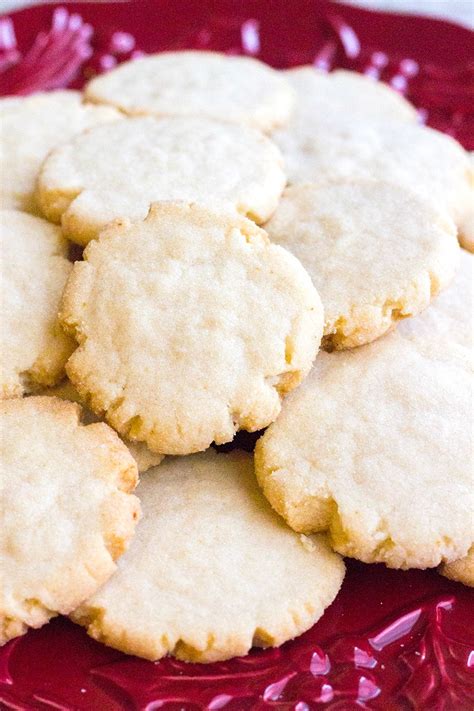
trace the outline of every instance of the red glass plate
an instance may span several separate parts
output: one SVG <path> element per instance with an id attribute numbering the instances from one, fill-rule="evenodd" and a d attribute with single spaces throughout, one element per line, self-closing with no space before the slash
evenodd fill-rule
<path id="1" fill-rule="evenodd" d="M 22 711 L 59 709 L 66 711 L 199 711 L 276 709 L 280 711 L 311 711 L 317 708 L 452 711 L 474 710 L 474 592 L 429 571 L 395 571 L 348 561 L 348 573 L 339 596 L 320 621 L 304 635 L 276 650 L 253 650 L 247 657 L 210 665 L 186 664 L 168 659 L 153 663 L 127 656 L 91 641 L 82 629 L 61 618 L 40 629 L 12 641 L 0 651 L 0 708 Z M 325 69 L 339 66 L 366 72 L 390 83 L 410 98 L 430 125 L 454 135 L 467 149 L 474 149 L 474 38 L 470 30 L 445 22 L 419 17 L 370 12 L 338 4 L 308 0 L 135 0 L 113 3 L 73 3 L 38 6 L 0 17 L 0 94 L 23 94 L 65 86 L 80 87 L 87 77 L 143 52 L 198 47 L 256 56 L 279 68 L 311 62 Z M 249 438 L 238 437 L 238 445 L 249 446 Z"/>

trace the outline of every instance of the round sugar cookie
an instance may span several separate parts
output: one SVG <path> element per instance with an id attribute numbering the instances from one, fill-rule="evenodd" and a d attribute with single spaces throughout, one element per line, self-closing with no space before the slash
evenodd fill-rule
<path id="1" fill-rule="evenodd" d="M 34 196 L 36 179 L 41 164 L 51 149 L 86 129 L 96 125 L 119 119 L 122 115 L 111 107 L 83 104 L 80 92 L 63 90 L 36 94 L 26 97 L 11 97 L 0 99 L 0 164 L 2 168 L 0 172 L 0 207 L 17 209 L 30 212 L 37 212 L 38 208 Z"/>
<path id="2" fill-rule="evenodd" d="M 459 238 L 461 246 L 468 251 L 472 253 L 474 252 L 474 209 L 471 204 L 471 209 L 467 210 L 459 226 Z M 474 151 L 471 151 L 469 155 L 472 176 L 474 176 Z M 470 198 L 474 203 L 474 195 Z M 474 183 L 474 177 L 472 179 L 472 183 Z"/>
<path id="3" fill-rule="evenodd" d="M 394 568 L 427 568 L 465 556 L 473 540 L 473 495 L 471 466 L 472 430 L 465 424 L 472 421 L 473 369 L 468 352 L 457 345 L 426 339 L 424 343 L 411 341 L 394 332 L 371 344 L 352 351 L 319 355 L 311 374 L 299 389 L 288 398 L 280 416 L 256 444 L 256 474 L 265 494 L 272 505 L 296 531 L 307 532 L 329 530 L 334 550 L 368 563 L 383 562 Z"/>
<path id="4" fill-rule="evenodd" d="M 399 323 L 399 330 L 403 336 L 414 339 L 424 339 L 432 335 L 443 341 L 456 343 L 471 350 L 474 346 L 474 256 L 464 250 L 460 250 L 460 265 L 452 284 L 432 302 L 430 306 L 420 315 L 413 319 L 408 319 Z"/>
<path id="5" fill-rule="evenodd" d="M 272 138 L 282 151 L 288 178 L 290 183 L 329 181 L 344 178 L 355 179 L 366 178 L 400 183 L 418 192 L 425 198 L 433 202 L 437 209 L 446 209 L 460 231 L 460 241 L 464 243 L 464 234 L 474 213 L 474 168 L 463 148 L 451 137 L 430 128 L 402 121 L 354 121 L 342 116 L 339 120 L 335 118 L 307 120 L 303 118 L 286 129 L 273 134 Z"/>
<path id="6" fill-rule="evenodd" d="M 67 257 L 67 244 L 59 228 L 38 217 L 11 210 L 0 210 L 1 276 L 0 290 L 2 302 L 0 360 L 0 398 L 17 397 L 40 386 L 52 385 L 63 376 L 65 364 L 74 347 L 73 341 L 62 332 L 57 316 L 61 295 L 72 266 Z"/>
<path id="7" fill-rule="evenodd" d="M 0 404 L 1 482 L 1 510 L 0 567 L 2 574 L 0 601 L 0 644 L 26 632 L 29 627 L 40 627 L 58 613 L 67 614 L 95 592 L 116 570 L 115 560 L 123 553 L 134 530 L 140 511 L 138 499 L 130 493 L 137 483 L 136 465 L 126 448 L 113 431 L 103 423 L 86 426 L 80 423 L 80 406 L 54 398 L 34 397 L 4 401 Z"/>
<path id="8" fill-rule="evenodd" d="M 444 576 L 450 579 L 464 584 L 470 587 L 474 587 L 474 544 L 473 544 L 465 557 L 450 563 L 442 565 L 439 572 Z"/>
<path id="9" fill-rule="evenodd" d="M 220 201 L 228 201 L 241 213 L 261 222 L 271 216 L 286 182 L 280 152 L 270 140 L 254 129 L 197 118 L 158 119 L 147 117 L 123 120 L 111 126 L 99 127 L 81 135 L 52 152 L 43 164 L 38 183 L 38 200 L 45 215 L 54 222 L 62 222 L 63 231 L 68 238 L 82 245 L 95 238 L 104 226 L 116 218 L 144 219 L 152 201 L 173 200 L 200 201 L 210 205 Z"/>
<path id="10" fill-rule="evenodd" d="M 294 185 L 286 189 L 275 213 L 265 227 L 272 242 L 282 245 L 294 254 L 307 270 L 322 300 L 325 318 L 324 343 L 328 349 L 355 347 L 374 340 L 391 328 L 396 321 L 417 314 L 427 306 L 432 298 L 451 281 L 460 258 L 455 227 L 451 220 L 404 188 L 384 182 L 355 180 L 330 183 Z"/>
<path id="11" fill-rule="evenodd" d="M 142 479 L 137 490 L 143 509 L 143 516 L 132 544 L 118 564 L 118 571 L 108 583 L 73 613 L 72 619 L 86 627 L 91 637 L 125 652 L 155 660 L 169 653 L 183 660 L 195 662 L 211 662 L 247 654 L 252 646 L 277 646 L 307 630 L 318 620 L 337 594 L 344 576 L 344 565 L 339 556 L 331 551 L 324 537 L 299 535 L 292 531 L 272 511 L 258 489 L 253 470 L 253 457 L 243 453 L 221 454 L 211 451 L 185 458 L 169 459 Z"/>
<path id="12" fill-rule="evenodd" d="M 296 386 L 308 372 L 317 351 L 322 331 L 322 308 L 317 292 L 299 261 L 280 246 L 270 244 L 265 232 L 233 211 L 215 210 L 194 204 L 176 203 L 155 203 L 144 222 L 118 221 L 102 233 L 99 240 L 90 243 L 84 254 L 85 261 L 76 263 L 65 291 L 62 308 L 62 322 L 80 344 L 67 366 L 67 373 L 81 396 L 125 438 L 145 442 L 152 451 L 165 454 L 186 454 L 206 449 L 212 442 L 227 443 L 239 429 L 255 431 L 269 424 L 279 414 L 281 397 Z"/>
<path id="13" fill-rule="evenodd" d="M 401 95 L 385 83 L 356 72 L 338 69 L 327 73 L 308 65 L 294 68 L 284 72 L 285 77 L 289 80 L 296 94 L 296 103 L 290 122 L 292 127 L 303 121 L 312 122 L 323 120 L 339 119 L 350 113 L 352 120 L 395 120 L 416 122 L 418 117 L 416 108 Z"/>
<path id="14" fill-rule="evenodd" d="M 250 57 L 232 56 L 212 52 L 194 51 L 160 53 L 124 63 L 115 69 L 90 81 L 85 90 L 86 98 L 94 102 L 112 104 L 129 114 L 165 116 L 194 116 L 250 125 L 264 131 L 285 124 L 289 117 L 294 103 L 294 94 L 285 76 L 259 61 Z"/>
<path id="15" fill-rule="evenodd" d="M 86 408 L 77 391 L 68 379 L 52 388 L 45 389 L 39 393 L 40 395 L 60 398 L 67 401 L 75 402 L 82 406 L 82 421 L 86 424 L 100 422 L 100 420 L 93 412 Z M 124 439 L 124 442 L 137 465 L 138 471 L 141 474 L 145 472 L 152 467 L 159 465 L 163 458 L 163 455 L 152 452 L 142 442 L 134 442 Z"/>

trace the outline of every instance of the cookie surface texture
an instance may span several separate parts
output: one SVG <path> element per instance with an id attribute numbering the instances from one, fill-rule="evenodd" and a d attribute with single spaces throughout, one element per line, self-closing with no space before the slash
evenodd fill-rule
<path id="1" fill-rule="evenodd" d="M 441 566 L 440 571 L 442 575 L 450 579 L 464 584 L 470 587 L 474 587 L 474 544 L 469 550 L 467 555 L 463 558 L 453 562 Z"/>
<path id="2" fill-rule="evenodd" d="M 238 429 L 257 430 L 277 418 L 281 397 L 295 387 L 310 369 L 320 341 L 323 317 L 319 296 L 299 261 L 280 246 L 270 244 L 265 232 L 233 211 L 212 211 L 196 204 L 156 203 L 143 223 L 118 222 L 87 247 L 84 262 L 75 264 L 62 304 L 62 322 L 81 344 L 67 365 L 67 374 L 83 398 L 97 414 L 105 414 L 106 419 L 124 438 L 145 442 L 152 451 L 167 454 L 186 454 L 206 449 L 213 440 L 220 444 L 231 440 Z"/>
<path id="3" fill-rule="evenodd" d="M 123 553 L 134 530 L 139 514 L 139 500 L 131 493 L 137 482 L 136 465 L 125 447 L 113 431 L 105 424 L 81 425 L 79 406 L 55 398 L 33 397 L 4 401 L 0 405 L 2 464 L 1 471 L 2 499 L 0 557 L 2 576 L 0 607 L 0 643 L 26 632 L 29 627 L 40 627 L 58 613 L 67 614 L 97 590 L 116 570 L 115 560 Z"/>
<path id="4" fill-rule="evenodd" d="M 255 481 L 252 456 L 242 453 L 218 454 L 211 450 L 203 454 L 168 460 L 142 478 L 137 491 L 142 503 L 143 515 L 130 548 L 119 562 L 119 570 L 105 586 L 74 613 L 73 619 L 85 626 L 92 637 L 124 651 L 151 659 L 161 658 L 168 653 L 186 661 L 211 662 L 246 654 L 252 646 L 277 646 L 308 629 L 321 615 L 337 594 L 344 575 L 344 563 L 330 550 L 323 536 L 301 536 L 290 530 L 265 502 Z"/>
<path id="5" fill-rule="evenodd" d="M 11 210 L 1 210 L 0 215 L 1 265 L 0 269 L 1 277 L 0 291 L 2 300 L 0 362 L 0 372 L 1 398 L 18 397 L 41 386 L 52 385 L 63 376 L 65 363 L 75 346 L 73 341 L 62 332 L 57 316 L 61 295 L 72 266 L 67 257 L 68 246 L 59 228 L 37 217 Z"/>
<path id="6" fill-rule="evenodd" d="M 310 376 L 285 402 L 281 415 L 258 442 L 256 450 L 256 470 L 260 485 L 271 504 L 296 531 L 307 532 L 329 530 L 334 550 L 369 563 L 381 561 L 394 568 L 431 567 L 465 556 L 473 540 L 472 521 L 473 497 L 471 463 L 472 433 L 465 423 L 472 421 L 472 363 L 467 350 L 455 344 L 427 340 L 422 344 L 404 339 L 394 332 L 369 345 L 350 351 L 319 355 Z"/>
<path id="7" fill-rule="evenodd" d="M 289 183 L 329 181 L 342 178 L 356 179 L 365 178 L 398 183 L 418 192 L 423 198 L 431 201 L 438 210 L 445 209 L 459 230 L 461 243 L 466 242 L 462 235 L 467 234 L 474 214 L 474 170 L 467 153 L 453 138 L 427 127 L 400 121 L 350 121 L 342 116 L 339 120 L 308 120 L 304 118 L 281 131 L 276 132 L 271 136 L 283 153 Z"/>
<path id="8" fill-rule="evenodd" d="M 474 208 L 472 207 L 472 203 L 474 203 L 474 196 L 471 196 L 471 208 L 467 210 L 459 226 L 459 238 L 461 246 L 469 252 L 474 253 Z M 474 151 L 469 152 L 471 183 L 474 186 Z M 474 194 L 474 188 L 473 186 L 472 191 Z"/>
<path id="9" fill-rule="evenodd" d="M 157 119 L 149 117 L 125 119 L 110 126 L 96 128 L 81 135 L 52 152 L 43 165 L 38 182 L 38 200 L 44 214 L 53 222 L 61 222 L 65 236 L 83 245 L 98 234 L 103 226 L 116 218 L 145 219 L 151 202 L 167 200 L 201 201 L 211 206 L 220 201 L 229 202 L 241 213 L 261 222 L 268 218 L 275 209 L 286 180 L 281 156 L 275 145 L 261 133 L 251 128 L 196 118 Z"/>
<path id="10" fill-rule="evenodd" d="M 460 265 L 450 286 L 434 299 L 429 308 L 414 319 L 406 319 L 398 324 L 398 328 L 403 336 L 414 339 L 425 339 L 431 335 L 446 342 L 452 342 L 472 350 L 474 346 L 474 256 L 465 250 L 460 250 Z"/>
<path id="11" fill-rule="evenodd" d="M 423 310 L 437 293 L 451 282 L 459 261 L 459 251 L 455 227 L 451 220 L 404 188 L 382 182 L 360 180 L 290 186 L 286 189 L 275 213 L 265 227 L 272 242 L 282 245 L 294 254 L 307 270 L 322 300 L 325 318 L 325 347 L 340 349 L 355 347 L 374 340 L 391 328 L 396 321 L 416 314 Z"/>
<path id="12" fill-rule="evenodd" d="M 296 93 L 297 100 L 290 122 L 292 126 L 304 120 L 311 121 L 338 119 L 350 112 L 352 120 L 395 120 L 417 122 L 417 112 L 415 107 L 387 84 L 356 72 L 344 70 L 335 70 L 328 73 L 318 70 L 311 66 L 301 66 L 284 72 Z"/>
<path id="13" fill-rule="evenodd" d="M 69 380 L 65 379 L 64 381 L 54 387 L 42 390 L 39 395 L 60 398 L 67 401 L 78 403 L 82 408 L 82 415 L 81 419 L 85 424 L 89 424 L 102 421 L 94 413 L 85 407 L 77 391 Z M 152 467 L 159 465 L 163 458 L 163 455 L 152 452 L 141 442 L 132 442 L 125 439 L 124 442 L 135 461 L 140 474 L 145 472 Z"/>
<path id="14" fill-rule="evenodd" d="M 264 131 L 283 124 L 288 120 L 294 101 L 292 89 L 283 74 L 256 60 L 248 57 L 232 57 L 218 53 L 187 51 L 183 52 L 166 52 L 125 63 L 116 69 L 92 80 L 87 86 L 85 92 L 89 100 L 113 105 L 130 114 L 150 114 L 158 116 L 195 116 L 250 125 Z"/>
<path id="15" fill-rule="evenodd" d="M 0 174 L 0 207 L 5 208 L 12 208 L 35 213 L 39 211 L 34 195 L 36 178 L 41 164 L 51 149 L 75 135 L 90 127 L 119 119 L 122 115 L 111 107 L 83 104 L 81 93 L 73 91 L 55 91 L 23 97 L 10 97 L 0 100 L 0 163 L 2 167 Z"/>

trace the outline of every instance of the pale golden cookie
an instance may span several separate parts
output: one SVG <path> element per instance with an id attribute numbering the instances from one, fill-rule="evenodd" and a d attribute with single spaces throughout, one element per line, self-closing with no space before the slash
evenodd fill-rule
<path id="1" fill-rule="evenodd" d="M 474 252 L 474 190 L 473 188 L 471 198 L 471 209 L 467 211 L 459 227 L 459 238 L 462 247 L 470 252 Z M 474 175 L 474 151 L 469 154 L 472 175 Z M 474 176 L 470 179 L 473 185 L 474 183 Z"/>
<path id="2" fill-rule="evenodd" d="M 1 265 L 0 269 L 1 317 L 0 374 L 0 398 L 18 397 L 41 386 L 52 385 L 63 376 L 65 364 L 74 347 L 74 342 L 63 333 L 57 318 L 60 299 L 72 265 L 67 258 L 67 242 L 63 237 L 60 229 L 37 217 L 16 211 L 0 210 Z"/>
<path id="3" fill-rule="evenodd" d="M 95 592 L 116 570 L 115 560 L 124 552 L 133 533 L 140 511 L 138 499 L 130 494 L 137 482 L 136 465 L 126 448 L 112 430 L 104 423 L 85 426 L 80 423 L 80 406 L 54 398 L 30 397 L 5 401 L 0 404 L 1 447 L 1 510 L 0 567 L 2 574 L 0 601 L 0 644 L 26 632 L 29 627 L 40 627 L 58 613 L 67 614 Z"/>
<path id="4" fill-rule="evenodd" d="M 471 359 L 467 350 L 457 345 L 431 340 L 411 341 L 394 332 L 371 344 L 352 351 L 319 355 L 312 372 L 303 385 L 288 398 L 278 419 L 258 442 L 256 450 L 256 469 L 258 480 L 271 504 L 296 531 L 307 532 L 329 530 L 333 548 L 343 554 L 368 562 L 383 562 L 394 568 L 432 567 L 464 557 L 473 541 L 472 429 L 465 424 L 472 421 L 473 384 Z"/>
<path id="5" fill-rule="evenodd" d="M 152 114 L 158 116 L 193 116 L 216 119 L 221 121 L 247 124 L 265 131 L 284 124 L 288 120 L 294 101 L 292 89 L 284 76 L 258 60 L 249 57 L 231 56 L 213 52 L 182 51 L 160 53 L 124 63 L 115 69 L 90 81 L 85 90 L 87 99 L 100 103 L 111 104 L 130 114 Z"/>
<path id="6" fill-rule="evenodd" d="M 77 391 L 69 380 L 66 380 L 53 388 L 45 389 L 39 393 L 42 395 L 57 397 L 69 401 L 78 403 L 83 407 L 82 416 L 82 421 L 87 424 L 101 421 L 94 413 L 85 407 Z M 138 471 L 140 474 L 145 472 L 152 467 L 159 465 L 163 458 L 163 455 L 152 452 L 142 442 L 132 442 L 125 439 L 124 443 L 129 450 L 137 465 Z"/>
<path id="7" fill-rule="evenodd" d="M 431 305 L 420 315 L 413 319 L 407 319 L 399 324 L 400 333 L 406 337 L 416 339 L 424 339 L 431 335 L 446 342 L 453 342 L 472 350 L 474 345 L 474 256 L 461 249 L 460 266 L 451 285 L 433 301 Z"/>
<path id="8" fill-rule="evenodd" d="M 275 145 L 258 131 L 247 127 L 194 118 L 158 119 L 149 117 L 123 120 L 111 126 L 97 128 L 83 134 L 52 152 L 43 165 L 38 182 L 38 200 L 45 215 L 54 222 L 61 222 L 66 237 L 82 245 L 97 237 L 100 230 L 115 218 L 145 219 L 152 201 L 171 200 L 201 201 L 211 206 L 220 201 L 228 201 L 241 213 L 261 223 L 273 213 L 286 181 L 281 156 Z"/>
<path id="9" fill-rule="evenodd" d="M 474 169 L 464 149 L 451 137 L 426 127 L 399 121 L 353 121 L 349 116 L 341 118 L 305 120 L 298 121 L 285 130 L 275 132 L 272 137 L 282 151 L 288 178 L 290 183 L 330 181 L 344 178 L 355 179 L 366 178 L 400 183 L 418 192 L 425 198 L 433 202 L 437 209 L 445 209 L 461 232 L 460 242 L 474 213 Z"/>
<path id="10" fill-rule="evenodd" d="M 62 308 L 62 323 L 81 344 L 67 364 L 67 373 L 81 395 L 97 414 L 102 414 L 123 437 L 145 442 L 152 451 L 167 454 L 185 454 L 206 449 L 214 441 L 222 443 L 230 441 L 238 429 L 255 431 L 274 421 L 280 410 L 281 397 L 296 386 L 308 372 L 317 351 L 322 331 L 322 307 L 317 293 L 299 261 L 280 246 L 270 244 L 265 232 L 233 211 L 215 210 L 194 204 L 157 202 L 144 222 L 123 221 L 113 225 L 85 249 L 85 261 L 76 263 L 65 291 Z"/>
<path id="11" fill-rule="evenodd" d="M 34 196 L 36 178 L 42 162 L 50 150 L 84 130 L 93 126 L 119 119 L 122 115 L 110 107 L 83 104 L 81 93 L 73 91 L 55 91 L 35 94 L 28 97 L 11 97 L 0 99 L 0 207 L 5 208 L 14 208 L 30 212 L 38 212 Z"/>
<path id="12" fill-rule="evenodd" d="M 186 661 L 211 662 L 247 654 L 252 646 L 277 646 L 303 632 L 313 625 L 336 596 L 344 576 L 344 563 L 330 550 L 323 536 L 308 537 L 295 534 L 274 514 L 259 492 L 253 472 L 253 458 L 245 453 L 217 454 L 211 450 L 205 454 L 167 460 L 141 480 L 137 491 L 143 507 L 143 516 L 129 550 L 118 563 L 118 571 L 103 588 L 73 613 L 72 619 L 86 627 L 91 637 L 126 652 L 154 660 L 169 654 Z"/>
<path id="13" fill-rule="evenodd" d="M 396 91 L 386 84 L 356 72 L 338 69 L 327 73 L 308 65 L 287 70 L 284 74 L 291 84 L 296 93 L 297 101 L 291 120 L 292 127 L 302 121 L 315 122 L 322 119 L 326 121 L 350 115 L 352 120 L 362 121 L 373 120 L 395 120 L 416 122 L 418 117 L 416 108 Z"/>
<path id="14" fill-rule="evenodd" d="M 274 215 L 265 226 L 271 240 L 289 249 L 306 268 L 323 302 L 325 319 L 324 342 L 327 347 L 341 349 L 359 346 L 374 340 L 391 328 L 400 319 L 415 315 L 424 309 L 438 292 L 450 283 L 459 261 L 459 250 L 455 227 L 451 220 L 405 188 L 387 183 L 364 180 L 340 181 L 331 183 L 294 185 L 286 190 Z"/>
<path id="15" fill-rule="evenodd" d="M 464 558 L 455 561 L 441 566 L 440 573 L 444 576 L 450 579 L 464 584 L 470 587 L 474 587 L 474 546 L 473 544 Z"/>

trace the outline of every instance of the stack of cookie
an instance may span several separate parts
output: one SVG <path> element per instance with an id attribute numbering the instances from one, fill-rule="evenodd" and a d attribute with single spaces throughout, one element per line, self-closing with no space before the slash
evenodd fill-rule
<path id="1" fill-rule="evenodd" d="M 321 73 L 310 66 L 280 73 L 252 59 L 201 52 L 164 53 L 129 62 L 89 83 L 83 94 L 64 91 L 0 100 L 2 285 L 1 408 L 2 451 L 1 642 L 66 613 L 97 639 L 129 653 L 156 660 L 169 653 L 183 660 L 208 662 L 245 654 L 254 646 L 276 646 L 310 628 L 336 596 L 344 576 L 343 555 L 402 569 L 437 567 L 447 576 L 474 586 L 472 442 L 472 258 L 466 249 L 474 249 L 474 173 L 468 156 L 453 139 L 417 124 L 414 107 L 386 86 L 350 72 Z M 264 430 L 253 455 L 244 452 L 218 453 L 213 446 L 231 442 L 238 431 Z"/>

